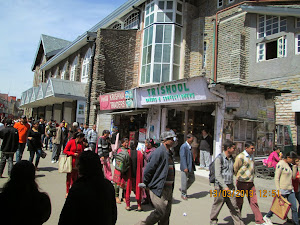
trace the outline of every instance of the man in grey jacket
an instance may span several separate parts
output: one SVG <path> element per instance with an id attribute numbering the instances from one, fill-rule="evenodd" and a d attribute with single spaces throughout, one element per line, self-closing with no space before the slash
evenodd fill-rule
<path id="1" fill-rule="evenodd" d="M 211 210 L 210 219 L 210 225 L 217 225 L 218 220 L 218 216 L 225 202 L 230 211 L 234 224 L 235 225 L 244 225 L 244 224 L 241 218 L 241 214 L 236 201 L 236 192 L 235 187 L 233 183 L 233 173 L 234 175 L 233 168 L 234 160 L 232 156 L 234 152 L 236 147 L 234 143 L 228 140 L 224 144 L 224 152 L 220 153 L 214 161 L 215 165 L 215 190 L 211 194 L 214 198 L 214 202 Z"/>
<path id="2" fill-rule="evenodd" d="M 92 151 L 95 152 L 97 140 L 98 138 L 98 134 L 96 130 L 96 125 L 94 124 L 92 129 L 88 131 L 87 136 L 86 134 L 87 138 L 87 142 L 88 140 L 89 147 L 91 147 Z"/>
<path id="3" fill-rule="evenodd" d="M 191 150 L 191 145 L 195 137 L 191 134 L 187 134 L 187 139 L 185 143 L 181 145 L 180 150 L 180 160 L 181 180 L 181 190 L 180 188 L 181 194 L 181 198 L 184 200 L 188 200 L 187 193 L 187 191 L 192 184 L 194 183 L 195 179 L 194 170 L 195 172 L 195 167 Z"/>
<path id="4" fill-rule="evenodd" d="M 152 202 L 155 209 L 146 219 L 137 223 L 140 225 L 153 225 L 157 223 L 161 225 L 169 225 L 169 219 L 171 212 L 173 194 L 175 175 L 174 163 L 171 150 L 170 149 L 174 143 L 174 139 L 175 135 L 170 132 L 166 131 L 161 134 L 162 143 L 151 155 L 144 171 L 144 176 L 143 180 L 146 187 L 150 189 L 150 197 Z"/>

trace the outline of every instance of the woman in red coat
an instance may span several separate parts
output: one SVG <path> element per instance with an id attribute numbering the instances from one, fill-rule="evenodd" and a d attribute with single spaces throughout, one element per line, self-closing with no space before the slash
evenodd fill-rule
<path id="1" fill-rule="evenodd" d="M 71 173 L 67 173 L 66 188 L 66 197 L 68 196 L 69 190 L 78 177 L 78 171 L 76 167 L 76 163 L 79 158 L 80 154 L 83 152 L 84 148 L 83 144 L 84 134 L 82 133 L 77 133 L 74 135 L 74 139 L 71 139 L 67 144 L 63 152 L 65 154 L 68 156 L 72 156 L 72 171 Z"/>

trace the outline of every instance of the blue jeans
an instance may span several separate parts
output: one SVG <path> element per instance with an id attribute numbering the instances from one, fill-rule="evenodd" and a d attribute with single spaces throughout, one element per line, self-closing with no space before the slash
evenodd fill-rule
<path id="1" fill-rule="evenodd" d="M 35 152 L 36 154 L 35 167 L 38 167 L 39 162 L 42 150 L 40 149 L 36 150 L 38 151 L 30 151 L 30 155 L 29 160 L 32 164 L 34 158 Z"/>
<path id="2" fill-rule="evenodd" d="M 16 163 L 18 163 L 22 158 L 23 153 L 25 148 L 26 143 L 19 143 L 19 146 L 16 152 Z"/>
<path id="3" fill-rule="evenodd" d="M 296 197 L 294 192 L 290 193 L 292 194 L 284 195 L 281 196 L 285 198 L 291 203 L 292 216 L 292 219 L 295 224 L 298 225 L 299 225 L 298 214 L 297 210 L 297 206 Z M 269 211 L 266 216 L 269 218 L 274 214 L 272 211 Z"/>
<path id="4" fill-rule="evenodd" d="M 48 143 L 49 143 L 49 147 L 51 151 L 52 149 L 52 137 L 47 137 L 46 135 L 45 140 L 45 148 L 47 151 L 48 147 Z"/>

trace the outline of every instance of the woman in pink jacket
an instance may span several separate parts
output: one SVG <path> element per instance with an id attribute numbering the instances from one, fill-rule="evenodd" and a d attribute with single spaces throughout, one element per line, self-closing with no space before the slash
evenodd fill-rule
<path id="1" fill-rule="evenodd" d="M 274 167 L 272 168 L 276 169 L 276 166 L 279 161 L 280 159 L 281 161 L 281 156 L 279 156 L 280 152 L 280 148 L 276 146 L 274 146 L 273 151 L 269 156 L 266 163 L 268 167 Z"/>

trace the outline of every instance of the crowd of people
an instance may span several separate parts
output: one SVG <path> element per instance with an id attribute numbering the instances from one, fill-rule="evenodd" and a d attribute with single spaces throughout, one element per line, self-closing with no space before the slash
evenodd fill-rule
<path id="1" fill-rule="evenodd" d="M 160 143 L 155 143 L 153 139 L 145 139 L 145 149 L 138 151 L 135 143 L 130 141 L 126 136 L 121 138 L 116 126 L 111 134 L 109 130 L 104 130 L 100 137 L 94 124 L 91 130 L 88 125 L 79 124 L 75 122 L 70 126 L 64 121 L 58 124 L 54 121 L 45 122 L 42 118 L 38 121 L 27 120 L 26 116 L 21 116 L 20 121 L 5 120 L 0 127 L 1 151 L 0 174 L 2 178 L 6 161 L 8 161 L 8 175 L 10 179 L 5 185 L 0 196 L 0 216 L 11 218 L 16 208 L 21 208 L 23 220 L 28 220 L 32 224 L 42 224 L 49 219 L 51 212 L 51 203 L 48 195 L 39 191 L 38 186 L 35 181 L 35 174 L 39 167 L 40 158 L 48 149 L 52 151 L 51 162 L 55 163 L 59 161 L 61 152 L 71 158 L 72 170 L 66 174 L 66 200 L 60 215 L 59 224 L 115 224 L 117 220 L 117 204 L 126 203 L 126 211 L 132 211 L 130 195 L 134 192 L 138 207 L 135 211 L 143 211 L 143 204 L 150 204 L 155 208 L 147 217 L 136 224 L 143 225 L 157 224 L 166 225 L 170 223 L 175 177 L 175 171 L 173 149 L 176 142 L 176 134 L 169 129 L 161 134 Z M 183 200 L 188 200 L 188 190 L 195 181 L 195 166 L 198 162 L 201 168 L 210 170 L 210 182 L 214 184 L 214 200 L 210 215 L 210 224 L 217 224 L 220 212 L 225 202 L 228 207 L 235 225 L 244 225 L 241 215 L 244 195 L 233 194 L 238 191 L 245 193 L 255 218 L 255 224 L 271 225 L 272 210 L 264 216 L 259 209 L 254 181 L 254 161 L 255 143 L 245 142 L 245 150 L 233 158 L 236 148 L 235 144 L 228 140 L 223 145 L 224 151 L 216 157 L 214 161 L 210 163 L 212 142 L 205 128 L 202 133 L 203 138 L 198 146 L 193 135 L 189 133 L 179 151 L 180 159 L 181 181 L 180 193 Z M 264 162 L 265 166 L 275 168 L 275 186 L 279 194 L 291 203 L 292 217 L 293 224 L 299 224 L 300 212 L 297 208 L 297 200 L 300 201 L 300 176 L 298 171 L 299 157 L 295 152 L 288 152 L 283 157 L 279 148 L 275 146 L 274 151 Z M 29 152 L 29 160 L 22 160 L 23 154 L 26 144 Z M 36 216 L 29 216 L 28 210 L 33 210 Z M 12 224 L 20 224 L 20 218 L 16 218 Z M 16 152 L 16 163 L 13 167 L 13 157 Z M 115 166 L 112 172 L 111 163 Z M 236 175 L 236 186 L 233 182 Z"/>

